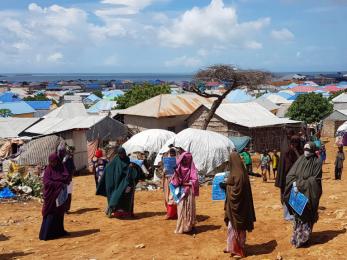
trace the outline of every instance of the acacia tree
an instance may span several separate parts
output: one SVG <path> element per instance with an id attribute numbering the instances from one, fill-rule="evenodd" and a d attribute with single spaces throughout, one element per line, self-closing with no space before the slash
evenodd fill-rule
<path id="1" fill-rule="evenodd" d="M 209 111 L 204 121 L 202 128 L 204 130 L 206 130 L 208 126 L 216 111 L 226 97 L 231 91 L 241 87 L 245 86 L 249 89 L 254 89 L 263 84 L 270 82 L 271 74 L 267 72 L 252 70 L 241 70 L 234 66 L 230 65 L 215 65 L 199 70 L 194 77 L 194 83 L 185 89 L 186 91 L 193 92 L 200 96 L 207 98 L 215 98 Z M 208 93 L 206 89 L 205 84 L 211 81 L 218 82 L 225 85 L 225 92 L 221 94 L 212 93 Z"/>

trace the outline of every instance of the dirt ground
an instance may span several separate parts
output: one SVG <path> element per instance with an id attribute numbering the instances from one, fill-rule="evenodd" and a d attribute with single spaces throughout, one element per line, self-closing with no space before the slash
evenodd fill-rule
<path id="1" fill-rule="evenodd" d="M 45 242 L 38 240 L 38 234 L 41 222 L 41 204 L 35 200 L 25 203 L 0 204 L 0 259 L 185 259 L 227 259 L 231 257 L 222 253 L 225 246 L 226 230 L 223 220 L 223 202 L 211 202 L 211 187 L 201 187 L 201 194 L 197 201 L 198 224 L 195 235 L 174 235 L 175 221 L 164 220 L 164 206 L 161 191 L 147 191 L 137 192 L 135 196 L 135 208 L 136 220 L 120 220 L 107 218 L 103 212 L 105 205 L 105 198 L 95 196 L 94 180 L 92 176 L 82 176 L 74 178 L 74 187 L 72 213 L 65 217 L 65 228 L 72 233 L 70 237 Z M 292 228 L 292 224 L 284 221 L 282 217 L 282 211 L 279 199 L 279 191 L 274 186 L 273 179 L 267 183 L 262 183 L 260 178 L 252 179 L 252 186 L 257 219 L 254 232 L 248 234 L 247 241 L 247 251 L 249 259 L 275 259 L 279 255 L 286 259 L 347 259 L 347 236 L 346 232 L 347 224 L 347 179 L 346 169 L 342 181 L 334 181 L 333 174 L 333 162 L 335 151 L 331 142 L 327 146 L 328 154 L 327 163 L 324 167 L 323 180 L 323 195 L 321 201 L 319 222 L 315 225 L 311 244 L 308 248 L 294 249 L 289 242 Z M 140 244 L 144 244 L 145 248 L 134 248 Z"/>

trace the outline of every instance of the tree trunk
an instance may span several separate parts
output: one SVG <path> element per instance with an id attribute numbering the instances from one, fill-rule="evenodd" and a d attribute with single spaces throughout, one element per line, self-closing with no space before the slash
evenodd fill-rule
<path id="1" fill-rule="evenodd" d="M 208 125 L 213 117 L 216 111 L 227 95 L 234 89 L 236 88 L 232 87 L 231 88 L 226 91 L 226 92 L 214 101 L 209 112 L 208 113 L 204 121 L 204 123 L 202 127 L 202 130 L 206 130 L 208 126 Z"/>

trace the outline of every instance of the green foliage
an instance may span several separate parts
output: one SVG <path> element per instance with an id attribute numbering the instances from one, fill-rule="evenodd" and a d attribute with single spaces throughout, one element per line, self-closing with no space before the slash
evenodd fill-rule
<path id="1" fill-rule="evenodd" d="M 11 110 L 7 109 L 0 109 L 0 117 L 8 117 L 12 116 L 12 114 Z"/>
<path id="2" fill-rule="evenodd" d="M 345 90 L 341 90 L 330 95 L 329 97 L 329 101 L 330 101 L 336 97 L 343 93 L 346 93 L 347 91 L 347 89 L 343 89 Z"/>
<path id="3" fill-rule="evenodd" d="M 333 111 L 333 105 L 325 98 L 320 94 L 312 93 L 304 94 L 299 96 L 293 103 L 290 107 L 286 116 L 290 117 L 290 119 L 296 120 L 303 121 L 307 123 L 314 123 L 318 122 Z"/>
<path id="4" fill-rule="evenodd" d="M 170 88 L 168 85 L 164 85 L 154 86 L 149 84 L 146 84 L 142 85 L 136 86 L 129 91 L 124 94 L 126 95 L 115 98 L 115 100 L 118 104 L 117 109 L 124 109 L 133 106 L 146 100 L 161 94 L 170 94 L 171 92 Z"/>
<path id="5" fill-rule="evenodd" d="M 92 92 L 92 93 L 100 98 L 103 98 L 103 95 L 101 91 L 100 90 L 96 90 Z"/>
<path id="6" fill-rule="evenodd" d="M 38 94 L 32 97 L 30 96 L 23 98 L 24 101 L 47 101 L 50 99 L 48 98 L 47 98 L 45 94 L 39 93 L 41 94 Z"/>

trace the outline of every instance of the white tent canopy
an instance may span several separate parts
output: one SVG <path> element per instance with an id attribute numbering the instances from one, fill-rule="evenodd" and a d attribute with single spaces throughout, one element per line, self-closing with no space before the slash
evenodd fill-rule
<path id="1" fill-rule="evenodd" d="M 235 147 L 231 140 L 224 136 L 220 134 L 211 131 L 188 128 L 180 132 L 176 136 L 169 140 L 167 142 L 161 149 L 160 153 L 166 152 L 170 144 L 174 145 L 175 147 L 179 147 L 191 153 L 192 153 L 194 162 L 198 170 L 200 175 L 205 175 L 211 172 L 219 166 L 228 161 L 229 161 L 230 154 Z M 159 153 L 155 161 L 158 162 L 161 160 L 161 156 Z"/>
<path id="2" fill-rule="evenodd" d="M 126 142 L 122 145 L 128 154 L 135 152 L 143 152 L 147 151 L 151 154 L 154 153 L 158 153 L 159 151 L 165 143 L 166 141 L 175 136 L 175 133 L 174 133 L 170 131 L 159 129 L 148 129 L 137 134 L 132 137 Z"/>
<path id="3" fill-rule="evenodd" d="M 347 132 L 347 121 L 341 125 L 337 130 L 337 134 L 342 133 L 343 133 Z"/>

